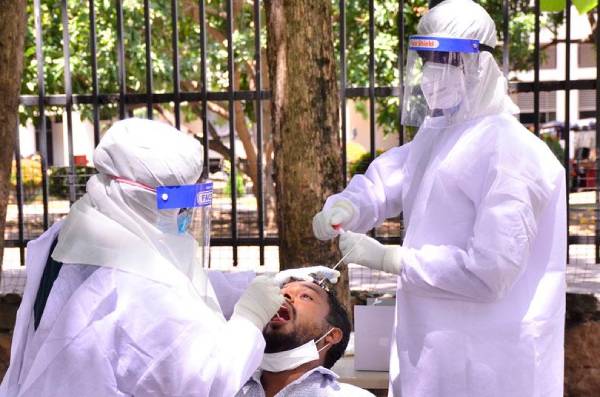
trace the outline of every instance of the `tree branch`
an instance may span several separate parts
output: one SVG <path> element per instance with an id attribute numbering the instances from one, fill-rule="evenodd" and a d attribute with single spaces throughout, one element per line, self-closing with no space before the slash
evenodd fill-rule
<path id="1" fill-rule="evenodd" d="M 596 32 L 598 28 L 598 18 L 596 18 L 592 12 L 587 13 L 588 21 L 590 24 L 591 29 L 591 33 L 588 37 L 586 41 L 593 42 L 596 36 Z M 597 52 L 600 49 L 596 49 Z"/>
<path id="2" fill-rule="evenodd" d="M 183 0 L 181 8 L 182 10 L 182 14 L 191 15 L 193 19 L 198 20 L 199 18 L 199 9 L 198 2 L 194 0 Z M 223 18 L 226 18 L 226 14 L 218 10 L 213 7 L 207 6 L 205 4 L 205 11 L 207 15 L 210 15 Z"/>
<path id="3" fill-rule="evenodd" d="M 212 27 L 207 23 L 206 25 L 208 34 L 213 37 L 216 41 L 221 42 L 225 42 L 227 39 L 224 33 L 219 30 L 213 27 Z"/>
<path id="4" fill-rule="evenodd" d="M 212 139 L 210 140 L 209 141 L 209 148 L 220 154 L 225 158 L 229 158 L 229 148 L 228 148 L 218 139 Z"/>
<path id="5" fill-rule="evenodd" d="M 153 109 L 154 109 L 167 121 L 168 121 L 171 126 L 175 125 L 174 115 L 172 113 L 168 112 L 164 109 L 162 105 L 158 104 L 153 104 Z"/>
<path id="6" fill-rule="evenodd" d="M 207 105 L 208 109 L 214 113 L 228 120 L 229 118 L 229 112 L 223 107 L 213 102 L 208 102 Z"/>

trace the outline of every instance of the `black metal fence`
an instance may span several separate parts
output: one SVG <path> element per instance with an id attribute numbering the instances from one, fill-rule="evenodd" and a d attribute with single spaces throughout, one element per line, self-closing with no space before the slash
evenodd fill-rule
<path id="1" fill-rule="evenodd" d="M 266 231 L 266 217 L 264 164 L 268 133 L 265 129 L 264 108 L 269 106 L 270 92 L 264 89 L 263 73 L 266 67 L 263 57 L 265 24 L 261 1 L 256 0 L 252 6 L 253 50 L 254 85 L 250 87 L 237 87 L 234 78 L 236 72 L 234 1 L 224 0 L 225 43 L 227 84 L 222 90 L 211 89 L 209 83 L 207 18 L 215 12 L 203 0 L 197 1 L 195 9 L 189 9 L 189 2 L 170 1 L 170 16 L 172 91 L 158 92 L 154 91 L 153 70 L 155 58 L 152 52 L 153 28 L 151 17 L 153 5 L 150 0 L 139 1 L 143 11 L 143 35 L 145 74 L 142 79 L 145 86 L 144 91 L 128 92 L 127 38 L 132 32 L 124 25 L 123 0 L 112 1 L 115 6 L 117 92 L 101 92 L 98 69 L 97 2 L 91 0 L 78 6 L 87 13 L 89 21 L 89 57 L 91 68 L 91 92 L 73 92 L 69 26 L 70 16 L 67 0 L 60 1 L 60 16 L 62 27 L 62 54 L 64 65 L 64 92 L 47 94 L 46 89 L 45 43 L 42 21 L 47 8 L 42 7 L 42 0 L 33 0 L 33 31 L 37 68 L 37 95 L 22 95 L 21 104 L 24 111 L 35 111 L 36 128 L 39 132 L 38 150 L 41 170 L 41 209 L 37 227 L 29 231 L 24 212 L 26 187 L 19 141 L 15 147 L 16 175 L 15 201 L 17 216 L 13 227 L 6 228 L 7 247 L 20 248 L 20 264 L 24 264 L 24 249 L 27 242 L 36 237 L 58 217 L 50 211 L 52 178 L 60 178 L 64 196 L 72 204 L 83 191 L 81 170 L 76 167 L 73 136 L 74 128 L 72 116 L 75 107 L 84 107 L 90 111 L 95 145 L 99 141 L 102 130 L 102 107 L 116 107 L 119 119 L 132 115 L 132 108 L 146 108 L 145 117 L 154 118 L 156 105 L 171 106 L 174 117 L 173 123 L 178 129 L 182 122 L 182 106 L 192 103 L 199 105 L 200 131 L 196 132 L 204 147 L 205 176 L 209 176 L 210 103 L 225 103 L 228 116 L 228 158 L 230 162 L 230 208 L 220 212 L 227 213 L 227 227 L 212 236 L 212 246 L 232 246 L 232 263 L 235 267 L 239 262 L 238 249 L 242 246 L 258 246 L 261 266 L 265 260 L 265 247 L 279 244 L 277 235 Z M 343 147 L 343 162 L 339 169 L 348 181 L 347 138 L 347 102 L 360 100 L 368 105 L 369 152 L 372 159 L 376 156 L 378 100 L 396 98 L 399 105 L 401 91 L 399 79 L 392 84 L 380 86 L 376 82 L 376 12 L 379 5 L 374 0 L 362 1 L 339 0 L 337 4 L 336 40 L 339 50 L 339 65 L 341 132 Z M 600 101 L 599 73 L 595 79 L 575 80 L 571 79 L 571 0 L 567 0 L 564 43 L 566 47 L 565 76 L 557 81 L 540 81 L 541 46 L 540 41 L 540 1 L 536 0 L 533 12 L 535 16 L 533 82 L 511 82 L 511 91 L 519 93 L 533 92 L 533 131 L 540 134 L 540 94 L 544 92 L 564 91 L 566 95 L 565 105 L 564 162 L 567 171 L 567 185 L 571 187 L 570 146 L 570 92 L 574 90 L 595 90 L 597 105 Z M 240 218 L 236 157 L 236 103 L 253 104 L 253 128 L 257 152 L 256 209 Z M 354 7 L 366 7 L 368 18 L 368 84 L 357 86 L 349 83 L 347 55 L 354 49 L 347 46 L 348 29 L 347 11 L 350 4 Z M 179 51 L 181 3 L 185 3 L 185 12 L 197 13 L 198 33 L 196 39 L 200 55 L 192 69 L 198 71 L 197 84 L 193 90 L 181 88 L 180 67 L 188 55 Z M 50 154 L 48 139 L 48 108 L 64 110 L 63 124 L 67 132 L 68 165 L 58 177 L 52 171 L 48 161 Z M 583 209 L 592 213 L 594 232 L 583 235 L 574 231 L 569 234 L 569 245 L 586 244 L 595 246 L 594 263 L 600 263 L 600 219 L 598 215 L 600 176 L 596 171 L 595 196 L 594 204 Z M 502 44 L 502 67 L 507 76 L 510 70 L 509 1 L 504 0 L 502 6 L 504 23 L 499 28 L 505 39 Z M 404 64 L 405 22 L 401 12 L 389 16 L 395 20 L 397 40 L 397 75 L 402 77 Z M 385 230 L 378 230 L 376 235 L 386 242 L 399 242 L 401 234 L 400 221 L 395 219 Z M 254 231 L 240 235 L 239 226 L 247 218 L 252 218 L 248 223 Z M 600 126 L 595 123 L 595 151 L 600 154 Z M 402 144 L 405 138 L 403 127 L 399 127 L 397 143 Z M 595 30 L 596 49 L 600 43 L 600 30 Z M 405 0 L 397 2 L 397 10 L 405 10 Z M 397 126 L 400 126 L 400 106 L 396 105 Z M 596 73 L 600 65 L 600 52 L 596 51 Z M 597 121 L 600 117 L 600 111 L 596 105 L 595 115 Z M 598 155 L 592 168 L 598 170 Z M 573 219 L 570 210 L 566 215 L 571 223 Z M 209 2 L 213 8 L 216 2 Z"/>

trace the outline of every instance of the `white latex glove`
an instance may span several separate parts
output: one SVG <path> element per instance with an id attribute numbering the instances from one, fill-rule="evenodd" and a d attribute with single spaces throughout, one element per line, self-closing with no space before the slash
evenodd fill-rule
<path id="1" fill-rule="evenodd" d="M 340 275 L 340 272 L 325 266 L 313 266 L 309 267 L 305 267 L 293 269 L 288 269 L 280 272 L 275 275 L 274 280 L 280 287 L 287 283 L 292 279 L 297 279 L 307 281 L 318 281 L 324 278 L 328 280 L 332 284 L 336 284 Z"/>
<path id="2" fill-rule="evenodd" d="M 284 302 L 284 298 L 280 291 L 279 286 L 270 278 L 263 276 L 257 276 L 249 285 L 234 308 L 234 316 L 241 316 L 252 322 L 261 332 L 263 329 L 276 313 Z"/>
<path id="3" fill-rule="evenodd" d="M 366 235 L 347 231 L 340 236 L 339 247 L 343 256 L 348 255 L 344 260 L 345 264 L 353 263 L 365 266 L 373 269 L 395 274 L 400 274 L 402 267 L 401 253 L 402 248 L 398 247 L 384 246 L 376 240 Z"/>
<path id="4" fill-rule="evenodd" d="M 313 232 L 316 238 L 320 240 L 329 240 L 340 234 L 343 230 L 353 219 L 357 214 L 354 206 L 348 199 L 338 199 L 329 209 L 321 211 L 314 216 L 313 221 Z"/>

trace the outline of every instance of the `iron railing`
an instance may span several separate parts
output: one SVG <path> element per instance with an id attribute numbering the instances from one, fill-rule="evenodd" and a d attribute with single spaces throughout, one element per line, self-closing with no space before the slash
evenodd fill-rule
<path id="1" fill-rule="evenodd" d="M 271 98 L 270 91 L 264 90 L 261 72 L 265 66 L 261 60 L 261 33 L 265 27 L 261 18 L 261 1 L 255 0 L 253 8 L 256 83 L 253 90 L 235 90 L 233 79 L 235 64 L 233 45 L 233 1 L 226 0 L 227 69 L 229 77 L 227 90 L 210 92 L 207 81 L 207 11 L 205 1 L 198 1 L 200 32 L 199 86 L 197 92 L 181 92 L 179 66 L 182 55 L 178 50 L 178 1 L 171 0 L 171 8 L 173 92 L 154 93 L 151 55 L 152 41 L 150 17 L 151 1 L 143 0 L 146 93 L 127 93 L 123 8 L 123 0 L 116 0 L 118 93 L 100 93 L 98 79 L 96 21 L 96 10 L 93 0 L 88 1 L 92 87 L 92 93 L 74 93 L 72 89 L 69 41 L 69 20 L 67 0 L 61 1 L 64 67 L 64 94 L 48 95 L 45 91 L 44 39 L 42 29 L 41 0 L 33 0 L 38 95 L 21 95 L 21 106 L 36 108 L 39 115 L 39 130 L 47 131 L 46 108 L 50 106 L 64 108 L 66 113 L 69 164 L 68 179 L 70 203 L 76 200 L 76 176 L 73 146 L 73 105 L 91 105 L 95 144 L 100 140 L 100 107 L 109 104 L 117 105 L 120 119 L 127 117 L 127 108 L 134 105 L 146 107 L 146 117 L 153 118 L 153 105 L 174 103 L 175 127 L 179 128 L 181 121 L 181 102 L 200 102 L 203 131 L 201 139 L 204 149 L 205 176 L 209 173 L 208 101 L 226 101 L 229 114 L 229 153 L 231 161 L 231 237 L 212 237 L 212 246 L 231 246 L 233 250 L 233 266 L 239 263 L 238 246 L 258 246 L 260 251 L 260 264 L 264 265 L 264 250 L 266 245 L 278 245 L 278 238 L 265 234 L 265 189 L 263 175 L 263 104 Z M 377 86 L 375 82 L 375 0 L 368 0 L 368 86 L 349 86 L 347 79 L 347 0 L 339 0 L 339 68 L 342 157 L 340 169 L 344 176 L 344 181 L 348 181 L 346 147 L 347 126 L 346 101 L 360 99 L 368 102 L 370 153 L 373 159 L 376 154 L 376 101 L 381 98 L 400 97 L 401 88 L 396 86 Z M 257 213 L 257 237 L 243 237 L 238 234 L 238 214 L 236 184 L 235 112 L 233 107 L 237 101 L 253 101 L 255 105 L 256 144 L 258 148 Z M 569 60 L 571 53 L 571 0 L 567 0 L 565 24 L 566 30 L 566 59 L 564 81 L 540 81 L 540 0 L 534 0 L 535 28 L 534 78 L 532 82 L 516 82 L 509 84 L 512 92 L 534 92 L 534 132 L 539 135 L 540 91 L 562 91 L 566 92 L 565 111 L 565 125 L 570 126 L 570 103 L 569 95 L 572 90 L 591 89 L 596 90 L 596 104 L 600 102 L 600 74 L 594 79 L 572 80 Z M 18 211 L 18 236 L 7 239 L 6 247 L 20 247 L 23 265 L 25 244 L 34 236 L 25 237 L 24 203 L 19 144 L 18 139 L 15 148 L 17 189 L 16 196 Z M 48 170 L 46 133 L 41 133 L 39 145 L 41 154 L 42 181 L 43 229 L 47 229 L 50 221 L 49 211 Z M 593 236 L 568 235 L 569 244 L 595 244 L 595 263 L 600 263 L 600 197 L 596 188 L 595 210 L 595 232 Z M 398 51 L 397 68 L 403 76 L 405 31 L 403 16 L 404 0 L 399 0 L 397 20 Z M 505 38 L 503 43 L 502 68 L 507 76 L 510 68 L 509 39 L 509 2 L 503 0 L 504 23 L 501 29 Z M 569 159 L 570 140 L 568 131 L 565 135 L 565 163 L 568 187 L 570 170 Z M 399 243 L 401 234 L 399 229 L 391 236 L 379 236 L 383 242 Z M 600 154 L 600 125 L 596 122 L 596 151 Z M 600 29 L 596 29 L 596 48 L 600 48 Z M 596 71 L 600 66 L 600 52 L 596 50 Z M 403 144 L 404 134 L 400 126 L 398 144 Z M 596 186 L 600 186 L 600 173 L 596 171 Z M 596 120 L 600 120 L 600 109 L 596 105 Z M 399 121 L 401 112 L 399 107 L 397 116 Z M 566 215 L 570 222 L 570 209 Z"/>

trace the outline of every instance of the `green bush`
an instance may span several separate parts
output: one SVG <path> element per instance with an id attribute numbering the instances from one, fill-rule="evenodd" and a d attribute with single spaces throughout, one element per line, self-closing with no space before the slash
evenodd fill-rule
<path id="1" fill-rule="evenodd" d="M 557 139 L 549 135 L 543 135 L 541 138 L 548 146 L 554 154 L 559 161 L 563 164 L 564 164 L 564 150 Z"/>
<path id="2" fill-rule="evenodd" d="M 21 171 L 22 183 L 24 188 L 32 188 L 41 187 L 42 179 L 41 161 L 39 156 L 33 156 L 30 158 L 25 158 L 21 159 Z M 16 173 L 16 162 L 14 159 L 12 162 L 11 177 L 11 186 L 15 189 L 17 180 Z"/>
<path id="3" fill-rule="evenodd" d="M 364 174 L 372 161 L 370 152 L 366 152 L 356 161 L 350 163 L 349 168 L 350 176 L 354 176 L 356 174 Z M 376 156 L 378 156 L 384 152 L 381 150 L 376 150 Z"/>
<path id="4" fill-rule="evenodd" d="M 69 167 L 53 167 L 50 169 L 49 184 L 49 194 L 60 199 L 69 199 L 69 186 L 68 181 Z M 75 169 L 76 176 L 75 183 L 76 193 L 77 197 L 81 196 L 85 191 L 85 185 L 90 176 L 96 173 L 95 167 L 81 166 L 76 166 Z"/>
<path id="5" fill-rule="evenodd" d="M 21 159 L 21 178 L 23 189 L 23 198 L 25 202 L 30 202 L 35 200 L 37 196 L 41 194 L 42 190 L 42 178 L 41 159 L 37 154 L 28 158 Z M 12 163 L 10 181 L 12 193 L 13 191 L 14 193 L 17 183 L 16 162 L 14 159 Z"/>
<path id="6" fill-rule="evenodd" d="M 366 153 L 366 150 L 360 144 L 356 142 L 351 141 L 347 143 L 346 148 L 346 156 L 348 163 L 356 162 L 362 156 Z"/>
<path id="7" fill-rule="evenodd" d="M 237 197 L 243 196 L 245 193 L 245 186 L 243 177 L 239 174 L 240 173 L 236 174 L 236 187 Z M 228 179 L 223 191 L 224 193 L 227 197 L 231 197 L 231 175 L 229 175 Z"/>

